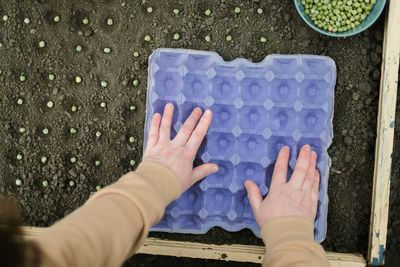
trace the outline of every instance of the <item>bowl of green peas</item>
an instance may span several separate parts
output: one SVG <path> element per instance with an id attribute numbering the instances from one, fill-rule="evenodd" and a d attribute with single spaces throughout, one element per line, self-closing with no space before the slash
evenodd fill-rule
<path id="1" fill-rule="evenodd" d="M 361 32 L 369 27 L 378 19 L 384 8 L 386 0 L 294 0 L 297 11 L 305 22 L 312 28 L 322 34 L 334 37 L 346 37 L 354 35 Z"/>

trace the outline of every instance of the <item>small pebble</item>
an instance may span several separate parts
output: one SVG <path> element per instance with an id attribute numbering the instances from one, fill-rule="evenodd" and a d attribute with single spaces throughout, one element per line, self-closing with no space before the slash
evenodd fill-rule
<path id="1" fill-rule="evenodd" d="M 352 96 L 353 100 L 358 101 L 360 97 L 360 94 L 356 92 L 353 92 Z"/>
<path id="2" fill-rule="evenodd" d="M 352 140 L 351 137 L 347 136 L 344 138 L 344 143 L 349 146 L 352 144 Z"/>
<path id="3" fill-rule="evenodd" d="M 53 108 L 54 104 L 54 102 L 52 101 L 48 101 L 47 104 L 48 109 L 49 108 Z"/>

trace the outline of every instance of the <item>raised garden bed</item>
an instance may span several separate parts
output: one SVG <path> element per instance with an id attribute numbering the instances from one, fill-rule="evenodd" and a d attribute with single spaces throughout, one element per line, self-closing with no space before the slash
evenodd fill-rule
<path id="1" fill-rule="evenodd" d="M 36 1 L 21 5 L 15 1 L 9 1 L 0 8 L 1 17 L 8 15 L 7 21 L 0 21 L 0 68 L 3 72 L 0 76 L 0 158 L 0 192 L 16 198 L 28 226 L 48 226 L 84 203 L 91 192 L 118 179 L 120 175 L 134 168 L 141 157 L 142 152 L 148 56 L 157 47 L 180 47 L 216 51 L 227 60 L 242 57 L 258 62 L 271 53 L 329 55 L 338 65 L 334 120 L 334 138 L 329 153 L 332 158 L 329 188 L 328 234 L 323 246 L 326 250 L 346 253 L 367 254 L 374 167 L 374 156 L 383 45 L 383 19 L 362 34 L 346 39 L 336 39 L 325 37 L 308 28 L 298 16 L 291 1 L 158 1 L 128 2 L 110 0 L 101 2 Z M 248 229 L 233 234 L 215 227 L 204 235 L 193 235 L 150 233 L 152 237 L 181 241 L 220 244 L 263 245 Z M 226 255 L 222 252 L 211 258 L 231 259 L 232 254 Z M 372 243 L 379 246 L 386 239 L 382 236 Z M 384 206 L 385 194 L 375 202 Z M 331 254 L 336 259 L 344 259 L 347 255 Z M 371 225 L 386 228 L 384 221 Z M 257 254 L 262 250 L 254 250 L 257 255 L 253 262 L 261 261 Z M 362 257 L 355 256 L 352 260 L 362 263 Z M 380 188 L 388 184 L 381 179 Z M 162 254 L 150 249 L 147 253 Z M 235 12 L 236 7 L 240 7 L 240 13 Z"/>

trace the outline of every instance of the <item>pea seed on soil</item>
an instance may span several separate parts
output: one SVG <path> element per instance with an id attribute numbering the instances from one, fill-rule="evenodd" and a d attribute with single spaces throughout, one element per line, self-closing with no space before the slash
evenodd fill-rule
<path id="1" fill-rule="evenodd" d="M 361 34 L 345 39 L 328 38 L 310 29 L 298 15 L 291 0 L 274 1 L 270 0 L 236 1 L 232 0 L 204 1 L 156 1 L 152 0 L 134 1 L 29 1 L 23 6 L 16 0 L 4 1 L 0 16 L 8 15 L 7 21 L 0 22 L 0 68 L 3 72 L 0 77 L 0 193 L 15 198 L 21 210 L 25 225 L 47 226 L 62 218 L 83 204 L 92 192 L 115 181 L 123 174 L 136 168 L 142 156 L 143 133 L 145 114 L 148 57 L 154 49 L 162 47 L 186 48 L 216 51 L 227 61 L 241 56 L 257 63 L 270 54 L 313 54 L 330 56 L 337 64 L 337 83 L 335 91 L 334 138 L 329 153 L 332 159 L 329 187 L 328 231 L 326 240 L 322 244 L 327 251 L 367 254 L 378 100 L 383 31 L 383 18 Z M 216 227 L 203 235 L 150 233 L 150 236 L 166 239 L 218 244 L 242 244 L 263 245 L 262 241 L 247 230 L 228 232 Z M 128 261 L 125 266 L 142 266 L 167 264 L 182 266 L 189 263 L 195 266 L 214 265 L 244 266 L 244 264 L 146 255 L 137 255 Z M 388 263 L 399 248 L 399 215 L 391 218 L 389 232 L 398 237 L 392 241 L 389 235 L 387 256 Z M 392 203 L 398 203 L 400 196 L 396 193 L 392 195 Z M 22 125 L 27 130 L 23 135 L 17 131 Z M 40 160 L 44 154 L 48 159 L 45 165 Z M 49 100 L 55 103 L 51 109 L 46 106 Z M 43 40 L 46 47 L 40 48 L 37 44 Z M 48 80 L 49 73 L 55 75 L 56 79 Z M 23 23 L 29 13 L 30 24 Z M 17 154 L 24 155 L 22 160 L 15 159 Z M 179 40 L 173 39 L 174 33 L 179 33 Z M 107 81 L 107 87 L 101 87 L 101 81 Z M 71 128 L 78 129 L 74 135 L 69 132 Z M 396 206 L 391 205 L 391 211 L 398 212 Z M 54 16 L 60 16 L 60 21 L 55 23 Z M 100 106 L 101 102 L 107 103 L 107 109 Z M 107 25 L 107 19 L 112 19 L 113 25 Z M 96 131 L 101 131 L 101 138 L 96 137 Z M 101 164 L 96 167 L 95 160 L 101 160 Z M 109 48 L 110 53 L 104 53 L 104 48 Z M 147 7 L 152 7 L 152 12 L 147 12 Z M 225 40 L 228 35 L 233 38 L 229 41 Z M 397 180 L 399 162 L 397 157 Z M 44 188 L 43 181 L 49 184 Z"/>

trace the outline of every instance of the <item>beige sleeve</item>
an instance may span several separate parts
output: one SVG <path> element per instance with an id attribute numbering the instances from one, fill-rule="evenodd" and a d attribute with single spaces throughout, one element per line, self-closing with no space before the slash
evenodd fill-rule
<path id="1" fill-rule="evenodd" d="M 261 231 L 261 235 L 266 245 L 266 252 L 263 263 L 263 266 L 274 267 L 292 266 L 299 267 L 330 266 L 322 246 L 315 242 L 313 233 L 314 225 L 307 220 L 299 217 L 284 217 L 271 220 L 262 227 Z"/>
<path id="2" fill-rule="evenodd" d="M 181 186 L 175 174 L 166 166 L 153 162 L 142 162 L 135 172 L 130 172 L 121 177 L 116 183 L 106 187 L 95 194 L 81 207 L 33 239 L 38 246 L 42 254 L 42 266 L 72 266 L 76 267 L 83 266 L 119 266 L 139 249 L 147 236 L 150 227 L 161 219 L 165 208 L 170 202 L 178 198 L 182 192 Z"/>

